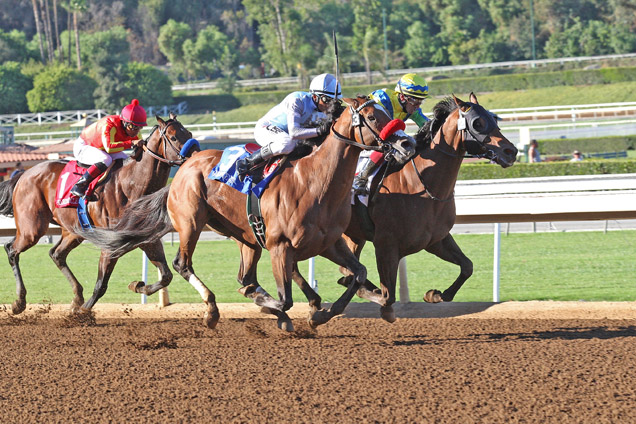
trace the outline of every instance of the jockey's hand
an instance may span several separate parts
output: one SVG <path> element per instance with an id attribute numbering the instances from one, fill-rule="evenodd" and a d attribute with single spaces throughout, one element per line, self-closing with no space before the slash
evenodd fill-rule
<path id="1" fill-rule="evenodd" d="M 323 121 L 319 124 L 317 134 L 318 136 L 322 136 L 327 134 L 330 132 L 331 126 L 332 125 L 331 121 L 327 120 L 328 121 Z"/>

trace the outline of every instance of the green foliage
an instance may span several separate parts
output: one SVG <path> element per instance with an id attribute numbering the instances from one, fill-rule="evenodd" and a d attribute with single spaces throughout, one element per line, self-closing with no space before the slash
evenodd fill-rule
<path id="1" fill-rule="evenodd" d="M 81 109 L 90 109 L 94 108 L 93 92 L 98 84 L 92 78 L 76 70 L 61 66 L 50 66 L 36 76 L 33 82 L 33 89 L 27 92 L 27 99 L 29 110 L 33 112 L 59 111 Z"/>
<path id="2" fill-rule="evenodd" d="M 185 62 L 189 72 L 193 72 L 197 76 L 201 75 L 209 78 L 216 75 L 223 68 L 227 68 L 234 69 L 234 63 L 235 58 L 234 49 L 230 47 L 230 42 L 227 36 L 220 31 L 216 26 L 210 25 L 199 32 L 195 41 L 187 40 L 183 46 L 183 53 Z M 227 63 L 230 66 L 223 66 Z"/>
<path id="3" fill-rule="evenodd" d="M 160 27 L 158 41 L 159 48 L 162 54 L 175 66 L 181 65 L 185 64 L 183 46 L 186 40 L 190 39 L 192 32 L 190 26 L 185 23 L 169 19 L 167 23 Z"/>
<path id="4" fill-rule="evenodd" d="M 574 175 L 590 175 L 613 174 L 636 173 L 636 160 L 594 160 L 586 159 L 581 162 L 556 162 L 526 163 L 516 163 L 512 167 L 505 169 L 498 166 L 487 163 L 466 163 L 461 166 L 458 179 L 462 180 L 481 179 L 496 179 Z"/>
<path id="5" fill-rule="evenodd" d="M 538 140 L 539 150 L 543 155 L 549 155 L 570 154 L 575 150 L 580 150 L 583 154 L 592 153 L 615 152 L 636 149 L 636 135 L 628 135 L 626 136 L 614 136 L 599 138 L 558 139 L 554 140 Z"/>
<path id="6" fill-rule="evenodd" d="M 3 99 L 0 103 L 0 114 L 19 113 L 28 112 L 28 107 L 26 99 L 26 93 L 33 88 L 33 82 L 31 78 L 23 74 L 18 63 L 14 62 L 7 62 L 0 65 L 0 98 Z"/>
<path id="7" fill-rule="evenodd" d="M 127 98 L 121 100 L 120 106 L 127 104 L 134 98 L 138 98 L 141 104 L 147 106 L 158 106 L 172 104 L 173 100 L 172 93 L 172 84 L 169 78 L 165 74 L 155 67 L 148 64 L 137 62 L 130 62 L 124 72 L 124 78 Z"/>
<path id="8" fill-rule="evenodd" d="M 0 63 L 3 63 L 11 61 L 21 63 L 25 62 L 31 58 L 35 59 L 40 55 L 36 52 L 29 48 L 29 44 L 27 41 L 25 33 L 19 31 L 15 29 L 9 32 L 5 32 L 0 28 Z"/>
<path id="9" fill-rule="evenodd" d="M 102 31 L 87 35 L 85 35 L 82 41 L 82 48 L 83 52 L 86 56 L 86 62 L 90 69 L 91 74 L 99 77 L 121 65 L 126 65 L 130 60 L 130 47 L 127 38 L 126 30 L 122 26 L 117 26 L 106 31 Z"/>

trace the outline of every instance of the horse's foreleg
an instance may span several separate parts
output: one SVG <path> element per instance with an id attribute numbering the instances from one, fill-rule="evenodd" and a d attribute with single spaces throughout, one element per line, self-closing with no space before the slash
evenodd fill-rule
<path id="1" fill-rule="evenodd" d="M 329 310 L 318 310 L 309 318 L 309 324 L 314 328 L 329 321 L 333 317 L 342 313 L 360 287 L 362 283 L 366 281 L 367 272 L 366 269 L 349 249 L 344 241 L 341 237 L 335 244 L 324 251 L 320 255 L 339 265 L 345 267 L 352 272 L 353 276 L 351 283 L 347 289 L 336 302 L 334 302 Z"/>
<path id="2" fill-rule="evenodd" d="M 192 266 L 192 250 L 187 249 L 190 244 L 181 244 L 173 263 L 173 268 L 198 291 L 207 308 L 204 317 L 204 323 L 209 329 L 214 329 L 219 321 L 220 315 L 216 302 L 214 293 L 196 276 Z"/>
<path id="3" fill-rule="evenodd" d="M 392 306 L 396 300 L 395 292 L 396 288 L 397 275 L 400 258 L 397 248 L 391 246 L 390 243 L 378 243 L 375 250 L 376 262 L 382 290 L 382 296 L 385 302 L 381 307 L 381 317 L 386 321 L 391 323 L 395 321 L 395 314 Z"/>
<path id="4" fill-rule="evenodd" d="M 17 298 L 12 305 L 12 310 L 13 314 L 19 314 L 25 310 L 26 306 L 26 296 L 27 292 L 23 282 L 19 265 L 19 256 L 20 252 L 13 247 L 16 239 L 15 238 L 4 245 L 6 251 L 8 256 L 9 264 L 11 265 L 16 281 L 16 292 Z"/>
<path id="5" fill-rule="evenodd" d="M 312 289 L 304 277 L 300 274 L 297 262 L 293 264 L 292 278 L 297 284 L 306 297 L 308 301 L 310 308 L 310 315 L 317 311 L 321 309 L 322 300 L 318 293 Z"/>
<path id="6" fill-rule="evenodd" d="M 384 298 L 380 289 L 367 279 L 366 279 L 356 293 L 359 297 L 372 302 L 384 305 Z M 359 260 L 362 251 L 365 245 L 366 241 L 361 239 L 354 239 L 350 238 L 346 235 L 342 235 L 348 247 Z M 338 279 L 338 284 L 348 288 L 353 278 L 352 272 L 345 267 L 341 266 L 339 269 L 341 273 L 346 276 Z"/>
<path id="7" fill-rule="evenodd" d="M 106 293 L 110 277 L 119 258 L 120 257 L 111 257 L 110 253 L 102 250 L 100 257 L 98 269 L 98 275 L 92 295 L 84 304 L 80 309 L 84 311 L 90 311 L 99 299 Z"/>
<path id="8" fill-rule="evenodd" d="M 293 302 L 291 288 L 292 274 L 294 262 L 290 254 L 288 246 L 284 244 L 280 244 L 271 249 L 270 254 L 273 274 L 276 281 L 279 298 L 284 303 L 283 311 L 270 310 L 266 312 L 274 313 L 278 318 L 278 327 L 286 331 L 293 331 L 293 326 L 291 320 L 285 312 L 293 306 Z"/>
<path id="9" fill-rule="evenodd" d="M 431 303 L 437 303 L 443 301 L 449 302 L 453 300 L 455 295 L 465 282 L 473 274 L 473 263 L 468 257 L 467 258 L 449 233 L 444 239 L 426 248 L 427 251 L 446 261 L 460 266 L 460 274 L 453 284 L 442 293 L 438 290 L 429 290 L 425 295 L 424 300 Z"/>
<path id="10" fill-rule="evenodd" d="M 148 286 L 142 281 L 134 281 L 129 284 L 128 288 L 134 292 L 147 295 L 151 295 L 160 290 L 167 287 L 171 282 L 173 275 L 167 263 L 164 252 L 162 240 L 158 240 L 154 242 L 140 246 L 140 248 L 144 251 L 151 262 L 158 270 L 160 274 L 160 280 Z"/>
<path id="11" fill-rule="evenodd" d="M 57 244 L 49 250 L 49 256 L 69 282 L 73 291 L 74 295 L 70 308 L 72 313 L 77 313 L 84 302 L 83 292 L 83 288 L 68 266 L 66 259 L 69 253 L 75 248 L 81 244 L 83 239 L 63 229 L 62 236 Z"/>
<path id="12" fill-rule="evenodd" d="M 237 279 L 241 286 L 238 290 L 242 295 L 254 301 L 255 304 L 266 309 L 267 313 L 274 313 L 267 310 L 271 309 L 283 312 L 284 303 L 275 299 L 260 286 L 257 280 L 257 266 L 263 250 L 259 247 L 253 248 L 246 244 L 237 241 L 240 251 L 241 258 L 239 271 Z"/>

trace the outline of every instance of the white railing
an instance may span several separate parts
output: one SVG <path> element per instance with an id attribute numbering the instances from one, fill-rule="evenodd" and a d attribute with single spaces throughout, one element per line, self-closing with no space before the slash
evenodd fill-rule
<path id="1" fill-rule="evenodd" d="M 630 58 L 636 58 L 636 53 L 598 56 L 574 57 L 534 60 L 500 62 L 480 64 L 447 66 L 416 68 L 385 70 L 385 72 L 375 71 L 371 72 L 372 78 L 396 77 L 407 73 L 430 74 L 462 70 L 471 70 L 505 68 L 522 67 L 535 67 L 550 64 L 560 64 L 572 62 L 580 62 L 597 61 Z M 300 84 L 301 80 L 299 77 L 281 77 L 279 78 L 270 78 L 243 80 L 236 81 L 236 85 L 240 87 L 267 86 L 287 85 Z M 217 88 L 218 82 L 201 82 L 199 83 L 190 83 L 173 85 L 173 91 L 186 91 L 207 90 Z M 344 73 L 339 76 L 343 80 L 358 80 L 366 78 L 366 72 L 355 72 L 353 73 Z"/>
<path id="2" fill-rule="evenodd" d="M 21 125 L 26 124 L 32 124 L 55 123 L 59 124 L 69 122 L 76 122 L 86 118 L 93 120 L 97 120 L 112 113 L 103 109 L 95 109 L 93 110 L 86 110 L 64 111 L 17 114 L 10 114 L 0 115 L 0 125 L 7 124 Z M 178 115 L 186 114 L 188 110 L 188 105 L 185 101 L 175 105 L 151 106 L 144 108 L 149 116 L 156 115 L 165 116 L 172 112 Z"/>

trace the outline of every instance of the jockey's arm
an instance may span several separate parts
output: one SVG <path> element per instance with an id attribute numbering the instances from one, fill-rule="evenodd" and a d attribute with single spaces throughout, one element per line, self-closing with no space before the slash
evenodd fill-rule
<path id="1" fill-rule="evenodd" d="M 117 129 L 114 125 L 108 127 L 102 136 L 102 143 L 105 151 L 110 154 L 120 152 L 126 149 L 131 148 L 132 144 L 132 140 L 125 140 L 121 141 L 117 140 Z"/>
<path id="2" fill-rule="evenodd" d="M 414 121 L 418 126 L 418 128 L 421 128 L 426 122 L 430 120 L 430 119 L 425 116 L 422 112 L 421 109 L 417 109 L 410 117 L 410 119 Z"/>
<path id="3" fill-rule="evenodd" d="M 303 115 L 302 104 L 299 100 L 289 105 L 287 114 L 288 132 L 291 138 L 296 140 L 312 138 L 318 136 L 318 127 L 311 127 L 307 128 L 303 126 L 307 123 L 301 120 Z"/>

